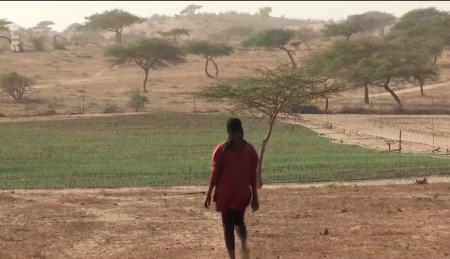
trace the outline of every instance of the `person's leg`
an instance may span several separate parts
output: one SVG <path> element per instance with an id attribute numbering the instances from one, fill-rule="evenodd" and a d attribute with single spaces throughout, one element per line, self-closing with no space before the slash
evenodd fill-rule
<path id="1" fill-rule="evenodd" d="M 235 223 L 236 225 L 236 229 L 241 241 L 244 258 L 248 258 L 249 254 L 249 251 L 247 245 L 247 231 L 246 226 L 244 220 L 245 210 L 241 210 L 243 211 L 236 211 L 236 219 Z"/>
<path id="2" fill-rule="evenodd" d="M 231 210 L 227 210 L 226 212 L 222 212 L 222 220 L 224 231 L 225 244 L 229 255 L 230 259 L 234 259 L 235 257 L 235 240 L 234 233 L 235 217 L 235 213 Z"/>

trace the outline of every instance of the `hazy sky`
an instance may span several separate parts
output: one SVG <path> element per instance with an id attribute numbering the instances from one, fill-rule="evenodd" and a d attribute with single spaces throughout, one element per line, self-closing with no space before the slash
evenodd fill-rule
<path id="1" fill-rule="evenodd" d="M 200 12 L 225 12 L 231 10 L 241 12 L 256 13 L 260 7 L 267 6 L 272 7 L 272 16 L 284 16 L 288 18 L 315 19 L 341 19 L 351 14 L 356 14 L 371 10 L 377 10 L 392 13 L 398 17 L 410 10 L 423 7 L 435 7 L 441 10 L 450 11 L 450 1 L 174 1 L 170 2 L 166 1 L 16 1 L 0 1 L 0 18 L 6 18 L 22 26 L 31 27 L 43 20 L 52 20 L 56 24 L 53 28 L 58 31 L 62 30 L 73 22 L 83 23 L 86 16 L 109 9 L 120 8 L 140 16 L 148 17 L 156 13 L 160 14 L 171 15 L 177 14 L 186 6 L 193 3 L 203 6 Z"/>

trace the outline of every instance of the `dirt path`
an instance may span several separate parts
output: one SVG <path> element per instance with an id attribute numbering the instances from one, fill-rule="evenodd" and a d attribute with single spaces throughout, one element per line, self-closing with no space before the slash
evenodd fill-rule
<path id="1" fill-rule="evenodd" d="M 219 213 L 201 207 L 206 187 L 179 187 L 175 188 L 146 188 L 63 190 L 30 190 L 0 191 L 0 258 L 225 258 L 226 254 L 223 244 Z M 246 216 L 250 239 L 251 258 L 449 258 L 450 252 L 450 182 L 424 185 L 411 184 L 412 178 L 404 183 L 393 184 L 366 182 L 319 185 L 266 185 L 261 191 L 261 210 L 255 214 L 248 212 Z M 430 178 L 430 182 L 436 182 L 440 180 Z"/>
<path id="2" fill-rule="evenodd" d="M 103 82 L 113 79 L 115 77 L 109 76 L 104 76 L 103 74 L 112 70 L 111 68 L 107 68 L 109 69 L 102 70 L 98 72 L 93 75 L 86 78 L 81 78 L 70 80 L 63 80 L 57 81 L 51 84 L 38 84 L 33 86 L 34 88 L 39 89 L 51 88 L 55 88 L 68 85 L 75 85 L 90 84 L 94 83 Z"/>
<path id="3" fill-rule="evenodd" d="M 388 142 L 391 143 L 391 149 L 399 149 L 399 133 L 402 129 L 402 152 L 419 153 L 429 153 L 447 155 L 450 148 L 450 115 L 362 115 L 334 114 L 328 116 L 324 114 L 318 115 L 302 115 L 302 119 L 295 117 L 286 117 L 282 120 L 289 123 L 300 124 L 330 138 L 337 143 L 354 144 L 368 148 L 372 148 L 380 150 L 389 150 Z"/>

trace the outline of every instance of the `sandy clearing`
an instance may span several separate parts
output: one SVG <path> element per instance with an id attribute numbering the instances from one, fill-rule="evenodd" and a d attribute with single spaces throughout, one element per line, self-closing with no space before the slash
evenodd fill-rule
<path id="1" fill-rule="evenodd" d="M 99 189 L 77 190 L 0 191 L 0 258 L 213 258 L 226 258 L 219 214 L 201 207 L 204 193 L 188 191 L 197 187 L 164 188 Z M 411 184 L 411 178 L 404 183 L 371 185 L 362 183 L 333 184 L 306 187 L 268 185 L 261 190 L 261 210 L 256 213 L 247 212 L 247 221 L 253 258 L 448 258 L 450 254 L 450 186 L 449 182 L 424 185 Z M 329 230 L 329 235 L 323 235 L 325 228 Z"/>

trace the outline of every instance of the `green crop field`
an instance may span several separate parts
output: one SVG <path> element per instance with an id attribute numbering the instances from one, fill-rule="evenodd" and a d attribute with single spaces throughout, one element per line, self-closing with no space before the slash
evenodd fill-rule
<path id="1" fill-rule="evenodd" d="M 217 143 L 226 139 L 225 123 L 228 117 L 223 114 L 156 113 L 141 115 L 124 115 L 112 117 L 9 123 L 0 124 L 0 189 L 27 188 L 119 187 L 148 186 L 199 185 L 207 183 L 209 176 L 211 153 Z M 326 138 L 319 136 L 312 131 L 300 126 L 277 123 L 273 136 L 269 144 L 263 168 L 263 178 L 265 182 L 291 182 L 337 180 L 366 179 L 446 174 L 450 172 L 450 160 L 418 155 L 406 155 L 374 151 L 355 146 L 332 143 Z M 265 121 L 257 118 L 242 117 L 247 140 L 259 150 L 260 142 L 265 132 Z"/>

